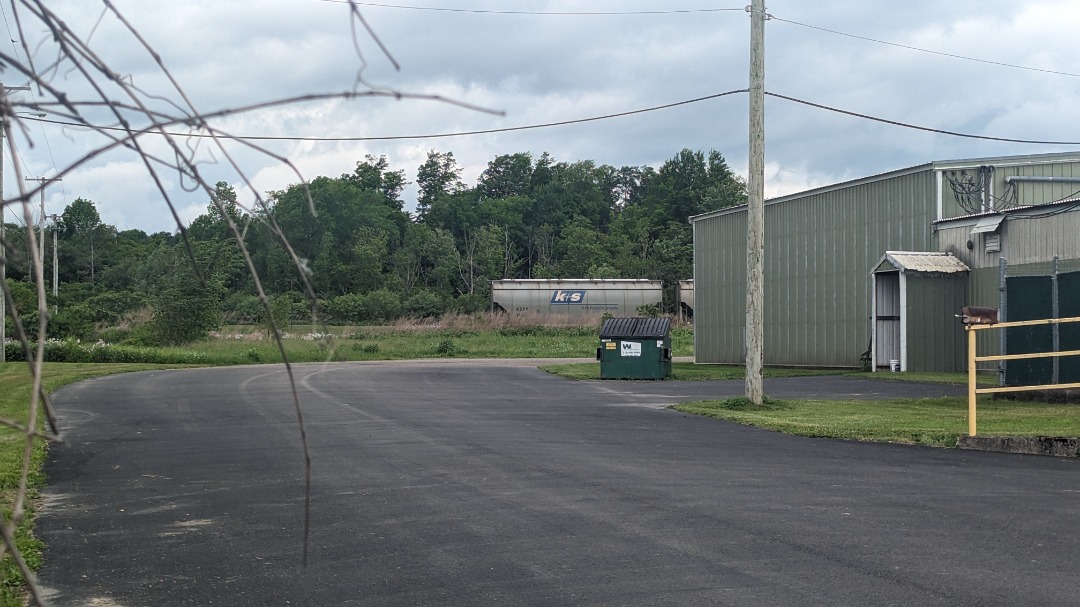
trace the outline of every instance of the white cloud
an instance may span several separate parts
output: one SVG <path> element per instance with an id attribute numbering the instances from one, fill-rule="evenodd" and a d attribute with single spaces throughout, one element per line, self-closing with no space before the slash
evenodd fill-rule
<path id="1" fill-rule="evenodd" d="M 369 81 L 411 93 L 435 94 L 507 112 L 500 117 L 434 101 L 363 99 L 301 103 L 215 120 L 214 126 L 238 135 L 321 137 L 375 137 L 485 130 L 575 119 L 649 107 L 746 87 L 749 20 L 743 11 L 606 16 L 508 15 L 359 6 L 402 69 L 397 72 L 361 26 L 353 40 L 347 4 L 314 0 L 201 0 L 163 5 L 136 0 L 114 1 L 157 52 L 201 112 L 240 107 L 259 101 L 352 89 L 360 64 L 357 47 L 368 65 L 363 74 Z M 1017 3 L 1000 0 L 913 1 L 902 4 L 844 1 L 819 3 L 774 0 L 768 8 L 766 84 L 768 90 L 843 109 L 941 129 L 1018 138 L 1080 140 L 1070 118 L 1077 113 L 1080 78 L 964 60 L 807 28 L 792 21 L 939 52 L 1061 71 L 1074 71 L 1072 33 L 1080 19 L 1080 0 Z M 737 95 L 691 105 L 579 125 L 473 136 L 416 140 L 345 142 L 252 142 L 290 158 L 305 177 L 347 174 L 366 154 L 383 155 L 412 179 L 430 149 L 454 153 L 470 184 L 496 155 L 551 152 L 558 161 L 590 160 L 618 166 L 662 163 L 683 148 L 720 151 L 733 167 L 746 167 L 746 96 Z M 1063 149 L 959 139 L 875 123 L 772 98 L 766 116 L 767 192 L 774 195 L 939 159 L 1056 151 Z M 73 169 L 48 193 L 50 210 L 81 196 L 96 201 L 104 220 L 122 228 L 171 229 L 172 220 L 146 171 L 130 152 L 116 152 Z M 149 92 L 176 96 L 146 51 L 94 2 L 57 0 L 48 4 L 82 37 L 93 31 L 91 46 L 115 70 Z M 55 173 L 103 141 L 84 133 L 49 126 L 32 150 L 19 138 L 20 151 L 35 175 Z M 269 156 L 230 143 L 229 152 L 260 193 L 285 188 L 299 177 Z M 178 174 L 161 175 L 185 222 L 206 209 L 205 193 L 183 191 Z M 243 180 L 203 141 L 200 168 L 210 183 L 225 179 L 245 198 Z M 658 5 L 640 0 L 602 0 L 589 4 L 590 11 L 655 10 Z M 581 11 L 579 2 L 536 2 L 517 10 Z M 477 0 L 456 0 L 440 8 L 491 9 Z M 716 7 L 694 0 L 663 5 L 670 10 Z M 73 73 L 59 70 L 53 80 L 57 86 L 75 86 Z M 156 154 L 168 151 L 158 140 L 145 139 Z M 89 91 L 75 87 L 73 93 L 86 99 Z"/>

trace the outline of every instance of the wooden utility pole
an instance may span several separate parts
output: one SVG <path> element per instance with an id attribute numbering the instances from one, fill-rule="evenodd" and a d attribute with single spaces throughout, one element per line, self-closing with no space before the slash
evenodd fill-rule
<path id="1" fill-rule="evenodd" d="M 13 113 L 6 101 L 7 92 L 14 90 L 30 90 L 30 86 L 7 87 L 0 83 L 0 120 L 0 281 L 6 283 L 6 243 L 4 243 L 4 232 L 6 221 L 6 207 L 3 203 L 3 147 L 7 129 L 10 122 L 10 117 Z M 6 299 L 0 293 L 0 363 L 6 363 L 6 318 L 7 314 Z"/>
<path id="2" fill-rule="evenodd" d="M 38 261 L 44 273 L 45 253 L 45 221 L 47 217 L 46 213 L 45 198 L 45 187 L 47 183 L 62 181 L 60 177 L 49 178 L 41 177 L 37 178 L 25 177 L 26 181 L 35 181 L 39 182 L 40 201 L 39 236 L 40 237 L 38 254 Z"/>
<path id="3" fill-rule="evenodd" d="M 755 404 L 760 405 L 764 399 L 763 376 L 763 344 L 764 338 L 763 323 L 764 209 L 764 26 L 766 18 L 764 0 L 753 0 L 750 8 L 751 18 L 749 91 L 749 157 L 747 235 L 747 273 L 745 337 L 746 347 L 746 397 Z"/>

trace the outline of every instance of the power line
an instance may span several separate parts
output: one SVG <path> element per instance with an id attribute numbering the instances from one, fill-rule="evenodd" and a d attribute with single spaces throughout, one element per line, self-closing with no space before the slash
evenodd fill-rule
<path id="1" fill-rule="evenodd" d="M 972 57 L 917 47 L 849 33 L 772 16 L 772 20 L 783 22 L 820 31 L 861 40 L 925 53 L 998 66 L 1037 72 L 1074 77 L 1080 77 L 1080 74 L 1026 66 Z"/>
<path id="2" fill-rule="evenodd" d="M 991 136 L 970 134 L 951 131 L 911 124 L 841 109 L 775 93 L 765 92 L 766 95 L 824 110 L 900 127 L 956 137 L 1002 142 L 1043 145 L 1080 145 L 1080 141 L 1052 141 L 1017 139 Z"/>
<path id="3" fill-rule="evenodd" d="M 217 133 L 184 133 L 166 132 L 168 136 L 201 138 L 220 137 L 248 141 L 298 141 L 321 142 L 381 141 L 431 139 L 510 132 L 545 128 L 605 120 L 656 111 L 700 102 L 740 93 L 746 93 L 748 89 L 739 89 L 696 98 L 645 108 L 585 118 L 538 124 L 491 129 L 435 134 L 359 137 L 322 137 L 300 136 L 234 136 Z M 43 122 L 66 126 L 87 127 L 91 125 L 48 119 L 35 119 Z M 129 133 L 133 130 L 116 127 L 93 126 L 94 129 L 124 132 Z"/>
<path id="4" fill-rule="evenodd" d="M 201 138 L 222 138 L 246 141 L 350 142 L 436 139 L 531 130 L 599 121 L 657 111 L 701 102 L 741 93 L 747 93 L 748 89 L 738 89 L 661 105 L 592 117 L 520 126 L 480 130 L 425 134 L 358 137 L 274 136 L 246 135 L 229 135 L 221 132 L 197 133 L 165 132 L 166 136 Z M 835 113 L 899 127 L 955 137 L 1010 143 L 1063 146 L 1080 146 L 1080 141 L 1055 141 L 1012 138 L 964 133 L 913 124 L 852 111 L 766 91 L 765 95 Z M 22 119 L 59 125 L 99 130 L 139 134 L 139 130 L 119 127 L 101 126 L 43 118 L 26 117 Z M 162 134 L 156 130 L 146 130 L 144 134 Z"/>
<path id="5" fill-rule="evenodd" d="M 343 3 L 349 3 L 363 6 L 409 10 L 483 14 L 546 16 L 608 16 L 641 15 L 690 14 L 710 13 L 736 11 L 745 12 L 745 7 L 730 8 L 686 9 L 629 11 L 529 11 L 472 9 L 441 7 L 400 5 L 342 0 L 323 0 L 324 2 Z"/>

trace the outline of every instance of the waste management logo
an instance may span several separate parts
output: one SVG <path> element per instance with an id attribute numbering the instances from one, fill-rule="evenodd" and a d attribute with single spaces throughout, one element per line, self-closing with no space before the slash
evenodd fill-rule
<path id="1" fill-rule="evenodd" d="M 581 303 L 585 300 L 586 290 L 557 290 L 552 293 L 550 304 L 574 304 Z"/>

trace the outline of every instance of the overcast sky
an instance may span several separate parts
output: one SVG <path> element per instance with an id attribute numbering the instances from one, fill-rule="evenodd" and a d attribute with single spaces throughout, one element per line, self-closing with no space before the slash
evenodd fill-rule
<path id="1" fill-rule="evenodd" d="M 394 0 L 396 6 L 359 3 L 360 12 L 401 67 L 397 72 L 364 28 L 350 18 L 348 3 L 324 0 L 193 0 L 182 2 L 112 1 L 159 55 L 195 107 L 205 113 L 293 96 L 353 90 L 364 58 L 363 81 L 381 89 L 442 97 L 502 112 L 499 116 L 435 100 L 363 98 L 293 104 L 212 121 L 216 128 L 244 137 L 304 137 L 307 141 L 251 141 L 293 161 L 305 178 L 348 174 L 366 154 L 383 155 L 412 181 L 428 151 L 453 152 L 469 185 L 495 156 L 520 152 L 549 153 L 558 161 L 594 160 L 597 164 L 658 166 L 684 148 L 720 151 L 737 174 L 747 174 L 747 95 L 738 94 L 628 116 L 562 126 L 476 135 L 360 141 L 321 141 L 317 138 L 409 137 L 528 126 L 631 112 L 748 87 L 749 19 L 740 2 L 605 0 L 498 2 L 494 0 Z M 1025 140 L 1080 141 L 1080 68 L 1074 41 L 1080 26 L 1080 0 L 831 1 L 773 0 L 766 29 L 766 91 L 844 110 L 943 130 Z M 911 130 L 771 98 L 766 103 L 766 194 L 773 196 L 931 161 L 1072 150 L 1080 148 L 982 141 Z M 47 193 L 48 213 L 57 213 L 78 196 L 95 201 L 104 221 L 121 229 L 174 230 L 175 225 L 143 164 L 132 153 L 116 150 L 68 172 Z M 114 71 L 148 93 L 177 99 L 148 53 L 95 0 L 51 0 L 47 4 Z M 33 147 L 21 136 L 15 137 L 26 176 L 51 176 L 103 142 L 95 134 L 54 124 L 27 123 Z M 260 193 L 282 189 L 301 179 L 275 159 L 235 145 L 227 146 Z M 246 205 L 252 200 L 236 170 L 203 143 L 198 149 L 207 180 L 232 182 Z M 202 192 L 185 192 L 177 174 L 162 174 L 185 223 L 204 211 L 208 201 Z M 50 75 L 56 88 L 86 91 L 68 66 Z M 20 12 L 31 50 L 48 33 Z M 18 188 L 5 148 L 5 195 Z M 12 6 L 5 2 L 3 16 L 11 38 L 18 38 Z M 9 71 L 1 74 L 5 86 L 21 86 L 26 78 Z M 10 94 L 21 99 L 45 99 L 35 91 Z M 22 48 L 11 44 L 2 51 L 25 59 Z M 405 190 L 406 207 L 414 205 L 415 187 Z"/>

